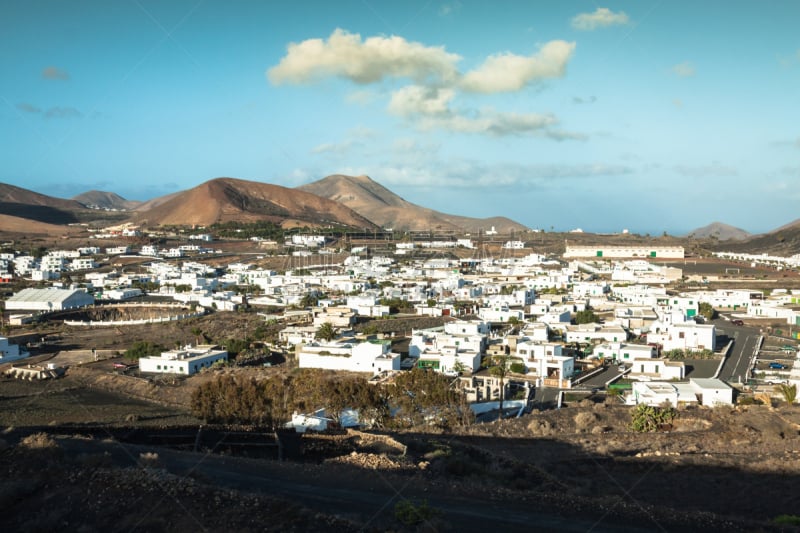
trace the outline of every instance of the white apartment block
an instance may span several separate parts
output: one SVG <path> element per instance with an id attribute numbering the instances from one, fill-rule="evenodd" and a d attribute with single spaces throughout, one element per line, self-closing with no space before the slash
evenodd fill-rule
<path id="1" fill-rule="evenodd" d="M 670 246 L 666 247 L 658 246 L 647 247 L 633 246 L 585 246 L 567 245 L 563 258 L 584 258 L 588 257 L 601 258 L 638 258 L 661 259 L 667 258 L 678 259 L 684 259 L 684 248 L 680 246 Z"/>

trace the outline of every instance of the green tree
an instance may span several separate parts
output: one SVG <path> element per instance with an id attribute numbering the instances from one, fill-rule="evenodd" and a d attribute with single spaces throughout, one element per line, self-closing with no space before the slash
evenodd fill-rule
<path id="1" fill-rule="evenodd" d="M 325 322 L 319 327 L 315 333 L 315 338 L 324 340 L 328 342 L 332 341 L 336 336 L 336 330 L 334 326 L 329 322 Z"/>
<path id="2" fill-rule="evenodd" d="M 575 315 L 575 323 L 580 324 L 595 323 L 600 322 L 600 318 L 590 309 L 578 311 Z"/>
<path id="3" fill-rule="evenodd" d="M 440 373 L 420 368 L 415 368 L 397 376 L 393 384 L 389 386 L 387 401 L 395 412 L 395 416 L 391 419 L 391 423 L 400 427 L 409 427 L 432 423 L 444 427 L 470 424 L 474 417 L 466 402 L 466 397 L 460 389 L 453 387 L 452 380 Z"/>
<path id="4" fill-rule="evenodd" d="M 307 293 L 300 300 L 299 304 L 301 308 L 308 308 L 318 306 L 319 298 L 316 293 Z"/>
<path id="5" fill-rule="evenodd" d="M 717 315 L 716 311 L 710 303 L 706 302 L 700 302 L 698 309 L 699 314 L 705 318 L 706 320 L 710 320 L 714 319 Z"/>
<path id="6" fill-rule="evenodd" d="M 125 357 L 133 361 L 138 361 L 138 359 L 142 357 L 160 355 L 162 350 L 160 346 L 148 341 L 135 341 L 125 353 Z"/>

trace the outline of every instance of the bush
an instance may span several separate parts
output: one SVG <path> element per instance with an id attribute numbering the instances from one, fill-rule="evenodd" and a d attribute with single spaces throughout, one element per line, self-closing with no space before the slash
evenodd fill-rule
<path id="1" fill-rule="evenodd" d="M 517 362 L 513 362 L 515 363 L 511 363 L 510 367 L 509 367 L 511 372 L 521 374 L 525 374 L 527 371 L 526 367 L 523 363 Z"/>
<path id="2" fill-rule="evenodd" d="M 421 503 L 416 504 L 410 500 L 405 499 L 400 501 L 395 505 L 394 514 L 396 519 L 405 526 L 415 526 L 430 520 L 439 514 L 437 510 L 430 507 L 425 499 Z"/>
<path id="3" fill-rule="evenodd" d="M 597 418 L 595 414 L 590 412 L 581 412 L 574 417 L 574 421 L 578 429 L 582 430 L 586 430 L 595 424 Z"/>
<path id="4" fill-rule="evenodd" d="M 667 426 L 671 427 L 674 420 L 677 416 L 677 410 L 670 406 L 655 407 L 644 404 L 639 404 L 632 411 L 630 427 L 634 432 L 654 432 Z"/>

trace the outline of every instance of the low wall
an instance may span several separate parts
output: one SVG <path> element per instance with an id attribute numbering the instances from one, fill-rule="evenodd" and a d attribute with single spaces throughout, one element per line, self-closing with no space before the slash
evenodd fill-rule
<path id="1" fill-rule="evenodd" d="M 196 317 L 204 316 L 204 312 L 197 312 L 171 316 L 132 320 L 108 321 L 75 321 L 65 320 L 64 324 L 71 326 L 109 326 L 132 325 L 137 325 L 153 323 L 160 323 L 173 321 Z"/>

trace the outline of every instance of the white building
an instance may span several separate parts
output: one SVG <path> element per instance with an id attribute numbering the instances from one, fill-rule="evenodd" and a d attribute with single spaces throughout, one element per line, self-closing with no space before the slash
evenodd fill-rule
<path id="1" fill-rule="evenodd" d="M 613 325 L 603 325 L 595 323 L 586 323 L 588 324 L 568 325 L 565 326 L 565 342 L 593 343 L 602 341 L 609 342 L 623 342 L 627 340 L 627 333 L 622 327 Z"/>
<path id="2" fill-rule="evenodd" d="M 228 352 L 224 350 L 219 350 L 213 345 L 200 345 L 195 347 L 186 347 L 182 349 L 163 352 L 160 356 L 143 357 L 139 359 L 139 368 L 141 372 L 166 373 L 188 375 L 194 374 L 205 368 L 209 368 L 218 361 L 228 361 Z"/>
<path id="3" fill-rule="evenodd" d="M 690 378 L 689 382 L 696 394 L 701 404 L 705 406 L 728 405 L 733 405 L 733 389 L 721 380 L 712 378 Z"/>
<path id="4" fill-rule="evenodd" d="M 629 379 L 644 381 L 677 380 L 685 379 L 685 364 L 681 361 L 671 361 L 665 358 L 640 358 L 631 361 L 630 372 L 628 375 Z"/>
<path id="5" fill-rule="evenodd" d="M 673 246 L 669 247 L 659 246 L 644 247 L 638 246 L 606 246 L 602 245 L 594 246 L 585 246 L 567 245 L 563 258 L 570 258 L 590 257 L 601 258 L 643 258 L 656 259 L 671 258 L 684 259 L 684 248 L 681 246 Z"/>
<path id="6" fill-rule="evenodd" d="M 85 307 L 94 303 L 94 297 L 83 290 L 73 290 L 53 288 L 27 288 L 8 298 L 5 303 L 6 310 L 13 310 L 50 311 L 56 311 L 73 308 Z"/>
<path id="7" fill-rule="evenodd" d="M 716 332 L 714 324 L 696 324 L 694 321 L 667 325 L 663 331 L 658 330 L 647 334 L 647 339 L 648 343 L 660 344 L 665 351 L 677 350 L 694 351 L 709 350 L 714 351 L 716 348 Z"/>
<path id="8" fill-rule="evenodd" d="M 0 336 L 0 364 L 12 362 L 28 357 L 30 354 L 23 350 L 21 350 L 19 346 L 15 344 L 10 344 L 7 337 Z"/>
<path id="9" fill-rule="evenodd" d="M 657 356 L 655 347 L 647 345 L 641 345 L 625 343 L 603 343 L 594 348 L 592 355 L 596 356 L 601 359 L 624 363 L 630 363 L 635 360 L 653 358 Z"/>
<path id="10" fill-rule="evenodd" d="M 390 351 L 391 342 L 387 341 L 376 341 L 331 343 L 324 344 L 315 342 L 299 346 L 297 349 L 299 368 L 315 368 L 359 372 L 368 372 L 375 374 L 385 371 L 400 370 L 400 354 Z"/>

